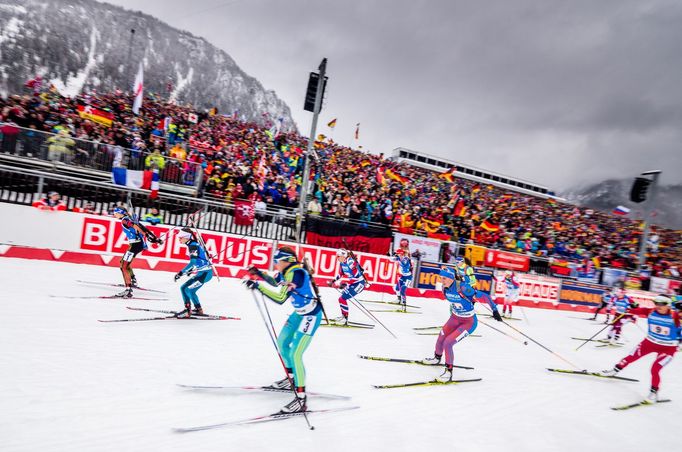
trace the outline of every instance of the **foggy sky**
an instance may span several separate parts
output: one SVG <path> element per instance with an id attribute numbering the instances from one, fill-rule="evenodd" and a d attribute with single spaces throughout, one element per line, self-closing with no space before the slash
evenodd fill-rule
<path id="1" fill-rule="evenodd" d="M 557 190 L 610 177 L 629 177 L 650 169 L 663 169 L 663 182 L 682 182 L 682 2 L 671 0 L 577 0 L 411 1 L 267 0 L 107 0 L 113 4 L 147 13 L 201 37 L 229 53 L 239 66 L 288 103 L 301 133 L 309 135 L 311 114 L 302 110 L 307 75 L 327 56 L 330 81 L 318 132 L 332 136 L 337 142 L 387 154 L 401 146 L 536 182 Z M 331 134 L 325 123 L 337 116 L 337 129 Z M 361 123 L 359 143 L 353 141 L 355 123 Z"/>

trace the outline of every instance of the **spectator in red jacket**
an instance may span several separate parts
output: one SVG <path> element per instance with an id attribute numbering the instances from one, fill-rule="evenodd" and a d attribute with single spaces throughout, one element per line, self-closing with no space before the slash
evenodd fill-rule
<path id="1" fill-rule="evenodd" d="M 40 200 L 33 203 L 32 206 L 39 209 L 43 210 L 58 211 L 66 211 L 67 207 L 65 202 L 61 200 L 61 196 L 55 191 L 50 191 L 46 197 Z"/>

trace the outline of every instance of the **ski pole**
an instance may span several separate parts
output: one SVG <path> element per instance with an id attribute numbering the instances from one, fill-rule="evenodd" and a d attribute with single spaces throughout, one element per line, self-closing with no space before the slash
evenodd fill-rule
<path id="1" fill-rule="evenodd" d="M 576 352 L 577 351 L 593 339 L 607 328 L 613 325 L 625 315 L 625 313 L 622 314 L 615 318 L 613 322 L 606 325 L 591 337 L 585 341 L 579 346 L 576 348 Z"/>
<path id="2" fill-rule="evenodd" d="M 167 237 L 170 233 L 171 232 L 176 229 L 182 227 L 181 225 L 175 225 L 170 229 L 164 232 L 159 238 L 165 236 Z M 204 208 L 203 206 L 202 208 L 193 213 L 189 215 L 188 220 L 189 222 L 193 221 L 194 216 L 200 213 Z M 208 209 L 208 210 L 200 215 L 199 216 L 197 220 L 199 220 L 208 213 L 209 213 L 210 209 Z"/>
<path id="3" fill-rule="evenodd" d="M 576 369 L 580 370 L 580 367 L 574 364 L 555 352 L 551 350 L 547 347 L 527 335 L 518 329 L 504 321 L 501 322 L 506 325 L 515 331 L 534 343 L 558 358 L 567 363 Z"/>
<path id="4" fill-rule="evenodd" d="M 208 262 L 211 266 L 213 274 L 214 274 L 220 283 L 220 278 L 217 270 L 212 262 L 212 258 L 208 252 L 206 245 L 192 218 L 190 218 L 190 225 L 195 229 L 197 239 L 202 247 L 207 256 L 209 256 Z"/>
<path id="5" fill-rule="evenodd" d="M 236 240 L 242 239 L 251 234 L 248 233 L 236 238 L 232 240 L 232 243 L 231 243 L 224 248 L 216 252 L 216 254 L 211 258 L 217 257 L 224 251 L 226 251 L 230 249 L 236 242 Z M 247 252 L 251 251 L 251 249 L 247 249 L 232 257 L 234 258 L 238 257 Z M 256 228 L 256 232 L 259 232 L 261 227 L 260 223 Z"/>
<path id="6" fill-rule="evenodd" d="M 375 321 L 381 325 L 390 335 L 397 339 L 397 336 L 390 330 L 375 316 L 363 305 L 358 300 L 353 297 L 350 297 L 349 300 L 359 309 L 366 315 L 371 319 Z M 346 292 L 346 290 L 342 291 L 336 288 L 335 290 L 340 293 Z"/>
<path id="7" fill-rule="evenodd" d="M 524 345 L 528 345 L 527 341 L 522 341 L 522 340 L 511 335 L 487 323 L 481 320 L 477 320 L 481 323 L 486 326 L 502 334 L 518 342 L 524 343 L 522 344 Z"/>
<path id="8" fill-rule="evenodd" d="M 251 291 L 255 303 L 258 309 L 272 343 L 275 348 L 276 352 L 286 376 L 286 378 L 290 381 L 294 397 L 298 400 L 302 409 L 302 403 L 298 398 L 295 387 L 295 382 L 290 378 L 285 364 L 277 344 L 277 337 L 271 317 L 268 309 L 262 294 L 261 295 L 262 307 L 253 291 Z M 311 425 L 305 411 L 302 411 L 303 415 L 310 430 L 314 430 L 314 426 Z M 263 310 L 264 309 L 267 314 L 267 320 Z"/>

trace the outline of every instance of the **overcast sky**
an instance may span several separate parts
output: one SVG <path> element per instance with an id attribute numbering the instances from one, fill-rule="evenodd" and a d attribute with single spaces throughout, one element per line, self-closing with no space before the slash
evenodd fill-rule
<path id="1" fill-rule="evenodd" d="M 650 169 L 662 169 L 664 182 L 682 182 L 682 2 L 677 0 L 535 0 L 456 1 L 382 0 L 286 0 L 107 0 L 113 4 L 142 11 L 199 36 L 228 52 L 244 70 L 287 102 L 302 134 L 309 134 L 311 114 L 302 110 L 308 71 L 315 70 L 323 57 L 327 57 L 330 80 L 319 132 L 331 135 L 325 124 L 336 116 L 338 124 L 332 138 L 343 144 L 359 145 L 377 154 L 401 146 L 536 182 L 557 190 L 610 177 L 628 177 Z M 352 141 L 356 123 L 361 123 L 359 143 Z"/>

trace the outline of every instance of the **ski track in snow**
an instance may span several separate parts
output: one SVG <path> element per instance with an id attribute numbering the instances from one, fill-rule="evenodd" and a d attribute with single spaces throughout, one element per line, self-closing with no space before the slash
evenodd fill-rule
<path id="1" fill-rule="evenodd" d="M 97 29 L 93 27 L 90 37 L 90 47 L 88 54 L 86 65 L 74 76 L 69 76 L 65 82 L 59 79 L 54 79 L 50 81 L 63 96 L 74 97 L 80 93 L 88 77 L 90 72 L 97 65 L 97 58 L 95 55 L 98 33 Z"/>
<path id="2" fill-rule="evenodd" d="M 459 378 L 482 377 L 482 382 L 438 387 L 374 390 L 370 385 L 428 380 L 442 372 L 440 368 L 359 360 L 357 354 L 410 358 L 431 356 L 436 336 L 416 336 L 411 327 L 441 324 L 449 317 L 445 301 L 411 298 L 409 303 L 423 306 L 424 315 L 376 314 L 400 337 L 395 341 L 378 325 L 372 330 L 320 328 L 305 357 L 309 390 L 353 396 L 351 401 L 310 399 L 311 410 L 360 404 L 361 410 L 309 416 L 316 431 L 307 431 L 303 418 L 180 435 L 170 428 L 225 422 L 275 412 L 290 399 L 287 395 L 214 393 L 182 390 L 176 383 L 207 385 L 259 385 L 281 378 L 282 371 L 250 294 L 234 279 L 213 280 L 199 292 L 205 311 L 241 317 L 241 321 L 172 321 L 102 324 L 97 319 L 148 317 L 150 313 L 126 310 L 125 305 L 166 309 L 181 309 L 179 284 L 174 284 L 172 273 L 137 270 L 138 281 L 145 287 L 167 290 L 169 301 L 152 301 L 49 298 L 53 295 L 111 295 L 118 289 L 75 284 L 76 279 L 119 282 L 119 268 L 0 258 L 4 308 L 0 326 L 0 451 L 214 451 L 237 450 L 412 451 L 433 450 L 472 451 L 635 451 L 673 448 L 682 400 L 681 362 L 674 359 L 663 372 L 662 395 L 674 403 L 614 413 L 609 407 L 636 401 L 648 393 L 652 355 L 630 366 L 622 375 L 640 379 L 639 384 L 549 373 L 545 367 L 566 368 L 566 364 L 535 345 L 524 346 L 481 325 L 476 332 L 484 337 L 467 339 L 455 347 L 456 364 L 474 366 L 476 370 L 455 370 Z M 586 369 L 599 370 L 609 368 L 642 339 L 642 332 L 631 324 L 624 327 L 625 347 L 615 349 L 586 347 L 574 353 L 578 343 L 568 337 L 590 337 L 601 325 L 568 317 L 582 314 L 526 309 L 530 324 L 515 321 L 513 325 Z M 328 316 L 340 315 L 335 291 L 322 288 Z M 268 304 L 278 331 L 292 308 Z M 351 320 L 368 321 L 351 306 Z M 361 299 L 382 299 L 382 294 L 364 293 Z"/>

